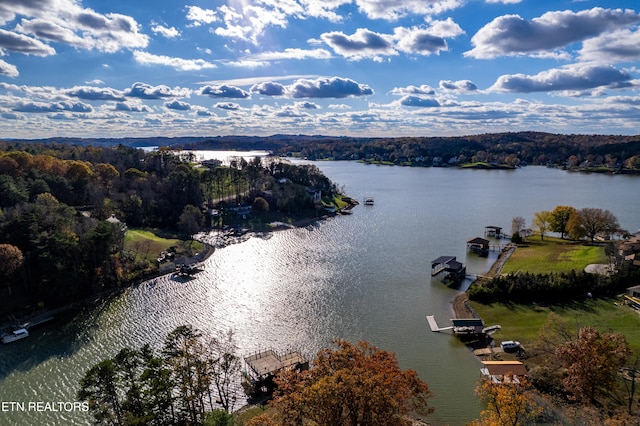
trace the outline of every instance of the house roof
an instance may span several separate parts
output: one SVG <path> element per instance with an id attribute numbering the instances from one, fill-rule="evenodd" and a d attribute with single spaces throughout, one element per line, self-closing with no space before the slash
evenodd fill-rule
<path id="1" fill-rule="evenodd" d="M 483 361 L 484 368 L 489 376 L 503 376 L 507 375 L 516 376 L 526 376 L 528 373 L 526 368 L 522 362 L 516 361 Z"/>

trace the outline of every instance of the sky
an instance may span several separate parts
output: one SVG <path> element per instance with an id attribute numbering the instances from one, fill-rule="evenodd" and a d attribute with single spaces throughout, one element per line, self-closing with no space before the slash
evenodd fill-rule
<path id="1" fill-rule="evenodd" d="M 634 0 L 315 0 L 0 0 L 0 138 L 205 136 L 293 134 L 372 137 L 449 136 L 512 131 L 536 131 L 566 133 L 640 135 L 640 1 Z"/>

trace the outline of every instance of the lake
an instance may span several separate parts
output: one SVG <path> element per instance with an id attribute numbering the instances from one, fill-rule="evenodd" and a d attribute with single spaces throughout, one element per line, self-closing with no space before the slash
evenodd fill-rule
<path id="1" fill-rule="evenodd" d="M 332 218 L 305 228 L 280 231 L 217 250 L 206 262 L 205 270 L 189 282 L 172 281 L 168 276 L 157 279 L 154 285 L 144 283 L 79 314 L 68 321 L 58 321 L 34 330 L 30 338 L 0 347 L 0 401 L 29 403 L 34 401 L 73 402 L 79 379 L 90 366 L 118 352 L 124 345 L 138 347 L 148 342 L 159 348 L 165 335 L 177 326 L 187 323 L 212 333 L 234 330 L 242 357 L 261 349 L 298 350 L 311 357 L 334 339 L 366 340 L 384 350 L 395 352 L 402 369 L 415 369 L 436 395 L 430 400 L 436 411 L 428 420 L 435 424 L 461 425 L 477 417 L 482 408 L 473 393 L 480 376 L 480 362 L 452 334 L 431 332 L 424 315 L 434 315 L 441 325 L 447 325 L 452 315 L 450 301 L 457 292 L 430 275 L 431 261 L 442 255 L 453 255 L 466 264 L 468 274 L 480 274 L 488 270 L 497 253 L 483 259 L 467 252 L 466 240 L 483 235 L 485 226 L 502 226 L 508 233 L 513 216 L 524 216 L 529 227 L 535 212 L 563 205 L 609 209 L 619 220 L 620 226 L 634 232 L 640 228 L 638 176 L 582 174 L 541 167 L 528 167 L 516 170 L 464 170 L 441 168 L 411 168 L 365 165 L 354 162 L 326 162 L 313 163 L 355 199 L 375 197 L 375 206 L 357 206 L 351 215 Z M 91 417 L 79 411 L 31 412 L 0 412 L 0 424 L 86 424 Z"/>

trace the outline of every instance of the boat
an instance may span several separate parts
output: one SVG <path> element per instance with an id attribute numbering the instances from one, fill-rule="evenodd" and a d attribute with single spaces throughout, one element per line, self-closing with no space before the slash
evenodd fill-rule
<path id="1" fill-rule="evenodd" d="M 14 330 L 11 334 L 7 334 L 2 337 L 2 343 L 6 344 L 11 342 L 25 338 L 29 336 L 29 332 L 24 328 L 19 328 L 21 329 Z"/>
<path id="2" fill-rule="evenodd" d="M 374 205 L 374 198 L 372 197 L 366 197 L 364 200 L 364 204 L 367 205 Z"/>

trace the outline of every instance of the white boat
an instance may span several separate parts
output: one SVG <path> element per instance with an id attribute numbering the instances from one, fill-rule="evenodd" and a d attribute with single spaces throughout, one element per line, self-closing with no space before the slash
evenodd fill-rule
<path id="1" fill-rule="evenodd" d="M 372 197 L 366 197 L 364 200 L 364 204 L 367 205 L 374 205 L 374 198 Z"/>
<path id="2" fill-rule="evenodd" d="M 2 343 L 6 344 L 11 342 L 25 338 L 29 336 L 29 332 L 25 328 L 21 328 L 14 331 L 10 334 L 7 334 L 2 337 Z"/>

